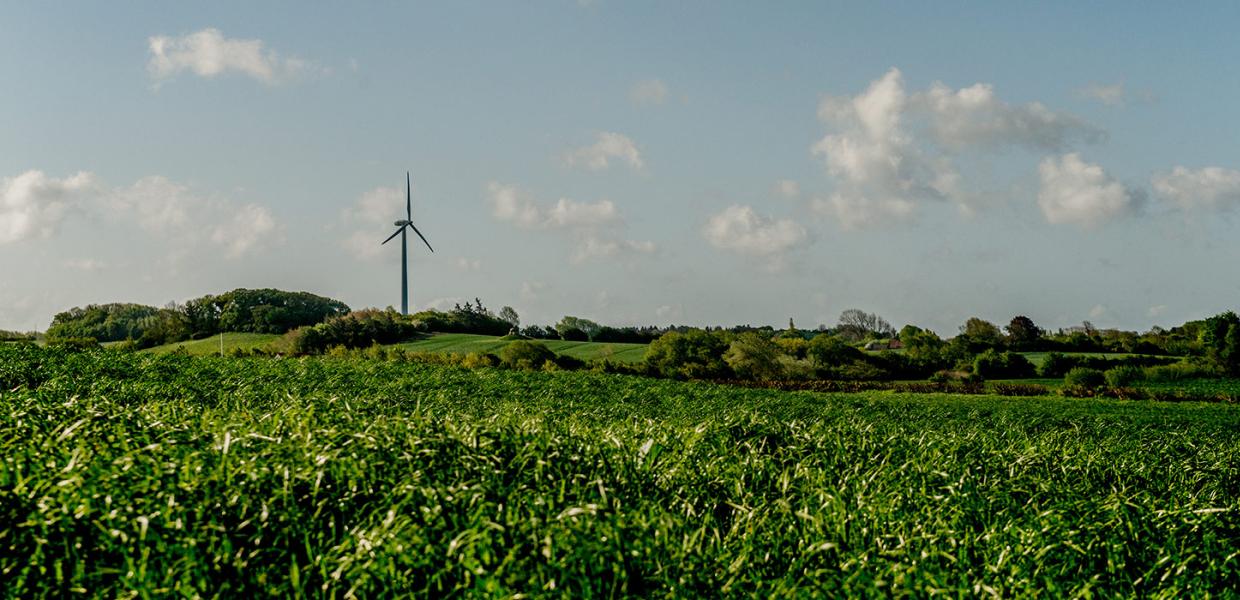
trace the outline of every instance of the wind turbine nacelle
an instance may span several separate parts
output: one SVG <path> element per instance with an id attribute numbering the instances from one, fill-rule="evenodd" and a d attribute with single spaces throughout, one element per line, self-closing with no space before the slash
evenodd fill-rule
<path id="1" fill-rule="evenodd" d="M 398 227 L 403 227 L 403 226 L 411 224 L 411 222 L 407 220 L 400 220 L 395 222 L 394 221 L 394 225 Z"/>

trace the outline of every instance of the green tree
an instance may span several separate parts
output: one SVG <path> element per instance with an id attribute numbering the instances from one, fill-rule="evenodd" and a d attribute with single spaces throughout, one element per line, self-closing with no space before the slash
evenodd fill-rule
<path id="1" fill-rule="evenodd" d="M 520 319 L 518 314 L 511 306 L 503 306 L 499 312 L 498 317 L 502 320 L 511 324 L 515 328 L 520 328 Z"/>
<path id="2" fill-rule="evenodd" d="M 1240 318 L 1232 310 L 1206 319 L 1200 331 L 1199 338 L 1206 355 L 1208 361 L 1230 375 L 1240 375 Z"/>
<path id="3" fill-rule="evenodd" d="M 780 360 L 781 350 L 769 337 L 751 332 L 742 334 L 734 339 L 722 358 L 736 374 L 743 378 L 759 380 L 777 380 L 783 377 L 784 370 Z"/>
<path id="4" fill-rule="evenodd" d="M 1044 333 L 1031 319 L 1025 316 L 1015 316 L 1006 327 L 1008 342 L 1013 349 L 1020 350 L 1036 350 Z"/>
<path id="5" fill-rule="evenodd" d="M 709 332 L 698 329 L 692 329 L 682 333 L 674 331 L 666 333 L 648 345 L 644 360 L 648 368 L 666 377 L 689 378 L 716 378 L 728 376 L 732 371 L 722 357 L 730 345 L 731 340 L 728 334 L 720 332 Z"/>

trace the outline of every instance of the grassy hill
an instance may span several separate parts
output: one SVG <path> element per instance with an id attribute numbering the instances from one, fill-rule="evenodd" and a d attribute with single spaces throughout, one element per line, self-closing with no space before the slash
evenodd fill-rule
<path id="1" fill-rule="evenodd" d="M 511 341 L 499 337 L 469 334 L 432 334 L 424 338 L 398 345 L 412 351 L 467 354 L 471 352 L 497 353 Z M 554 340 L 537 340 L 558 354 L 567 355 L 583 360 L 608 358 L 624 362 L 638 362 L 645 355 L 647 344 L 601 343 Z M 182 348 L 192 356 L 220 354 L 220 339 L 218 335 L 210 338 L 162 345 L 144 351 L 153 354 L 166 354 Z M 250 350 L 264 347 L 281 336 L 273 334 L 225 333 L 224 338 L 224 349 L 226 353 L 236 349 Z"/>
<path id="2" fill-rule="evenodd" d="M 216 335 L 208 338 L 162 345 L 145 350 L 145 352 L 156 354 L 167 354 L 183 347 L 190 355 L 196 356 L 218 354 L 220 353 L 220 336 Z M 241 333 L 224 333 L 223 348 L 226 353 L 235 349 L 250 350 L 263 347 L 282 336 L 275 334 Z"/>
<path id="3" fill-rule="evenodd" d="M 399 345 L 409 350 L 424 352 L 458 353 L 463 354 L 471 352 L 488 353 L 497 353 L 511 341 L 499 337 L 470 334 L 433 334 L 426 338 Z M 583 360 L 608 358 L 623 362 L 637 362 L 641 360 L 647 348 L 646 344 L 584 342 L 557 340 L 535 340 L 545 345 L 554 352 Z"/>

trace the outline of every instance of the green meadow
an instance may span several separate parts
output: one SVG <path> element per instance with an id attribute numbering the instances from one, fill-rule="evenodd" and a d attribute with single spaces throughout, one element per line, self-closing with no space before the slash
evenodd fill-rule
<path id="1" fill-rule="evenodd" d="M 528 372 L 352 358 L 228 358 L 51 349 L 5 344 L 0 358 L 0 567 L 6 596 L 316 596 L 822 597 L 861 596 L 1228 597 L 1240 583 L 1240 405 L 932 394 L 782 392 L 584 372 Z"/>

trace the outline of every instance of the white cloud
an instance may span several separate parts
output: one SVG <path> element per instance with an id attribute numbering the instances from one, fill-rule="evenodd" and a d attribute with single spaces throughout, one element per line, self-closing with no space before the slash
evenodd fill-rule
<path id="1" fill-rule="evenodd" d="M 731 251 L 744 255 L 763 257 L 776 257 L 807 240 L 807 233 L 804 227 L 789 219 L 777 220 L 759 215 L 749 206 L 734 205 L 709 218 L 703 229 L 703 234 L 707 241 L 717 248 Z"/>
<path id="2" fill-rule="evenodd" d="M 1166 311 L 1168 307 L 1160 304 L 1149 307 L 1147 311 L 1147 316 L 1150 318 L 1157 318 L 1163 315 Z"/>
<path id="3" fill-rule="evenodd" d="M 466 271 L 477 271 L 481 269 L 482 261 L 476 258 L 458 257 L 455 262 L 457 267 L 461 270 Z"/>
<path id="4" fill-rule="evenodd" d="M 1217 211 L 1221 211 L 1240 207 L 1240 171 L 1216 167 L 1208 167 L 1197 170 L 1193 170 L 1177 165 L 1171 172 L 1155 176 L 1152 181 L 1153 188 L 1162 197 L 1175 203 L 1183 210 L 1194 210 L 1199 209 Z"/>
<path id="5" fill-rule="evenodd" d="M 1136 200 L 1132 192 L 1106 174 L 1100 166 L 1084 162 L 1077 154 L 1072 153 L 1056 157 L 1046 157 L 1039 166 L 1041 186 L 1038 196 L 1038 203 L 1047 221 L 1054 224 L 1071 223 L 1091 227 L 1132 212 L 1136 207 Z"/>
<path id="6" fill-rule="evenodd" d="M 523 281 L 519 294 L 520 298 L 525 301 L 533 301 L 539 299 L 540 295 L 547 287 L 545 283 L 537 281 Z"/>
<path id="7" fill-rule="evenodd" d="M 828 96 L 821 101 L 817 116 L 833 130 L 811 147 L 812 154 L 822 158 L 828 174 L 835 182 L 834 194 L 810 204 L 818 212 L 838 219 L 844 228 L 911 216 L 921 201 L 950 201 L 966 213 L 972 212 L 978 195 L 964 188 L 956 161 L 963 152 L 1012 147 L 1035 149 L 1058 149 L 1077 140 L 1093 141 L 1102 137 L 1102 132 L 1073 116 L 1055 112 L 1036 102 L 1016 106 L 1000 100 L 990 84 L 979 83 L 956 91 L 939 82 L 922 92 L 906 93 L 902 74 L 894 67 L 856 96 Z"/>
<path id="8" fill-rule="evenodd" d="M 1097 319 L 1102 318 L 1108 315 L 1109 310 L 1106 306 L 1101 304 L 1098 304 L 1090 309 L 1089 314 L 1090 319 Z"/>
<path id="9" fill-rule="evenodd" d="M 80 258 L 76 259 L 68 259 L 61 262 L 62 266 L 68 269 L 88 272 L 106 269 L 108 266 L 106 262 L 93 258 Z"/>
<path id="10" fill-rule="evenodd" d="M 226 198 L 204 197 L 194 194 L 189 187 L 162 176 L 147 176 L 126 187 L 115 188 L 107 192 L 103 206 L 118 221 L 136 223 L 144 231 L 163 238 L 176 241 L 179 246 L 186 247 L 208 241 L 224 248 L 227 258 L 240 258 L 260 249 L 283 243 L 283 230 L 267 207 L 257 204 L 240 205 Z"/>
<path id="11" fill-rule="evenodd" d="M 798 181 L 785 179 L 776 182 L 772 189 L 774 194 L 788 198 L 796 198 L 800 196 L 801 191 Z"/>
<path id="12" fill-rule="evenodd" d="M 849 230 L 878 224 L 890 220 L 899 220 L 914 214 L 916 206 L 913 201 L 893 196 L 885 197 L 875 200 L 862 196 L 836 193 L 825 198 L 817 197 L 811 200 L 810 207 L 816 213 L 833 218 L 842 229 Z"/>
<path id="13" fill-rule="evenodd" d="M 632 86 L 629 92 L 630 101 L 635 105 L 642 106 L 659 105 L 665 101 L 669 91 L 667 85 L 662 81 L 658 79 L 651 79 L 638 82 Z"/>
<path id="14" fill-rule="evenodd" d="M 16 242 L 37 237 L 47 238 L 51 236 L 74 204 L 80 201 L 83 194 L 95 188 L 94 175 L 85 171 L 62 179 L 49 177 L 41 171 L 31 170 L 11 178 L 5 178 L 0 184 L 0 244 Z"/>
<path id="15" fill-rule="evenodd" d="M 340 242 L 340 246 L 356 258 L 362 260 L 376 260 L 388 253 L 391 245 L 382 245 L 383 240 L 395 231 L 394 221 L 403 220 L 406 209 L 406 191 L 398 188 L 384 187 L 377 187 L 361 194 L 353 205 L 340 212 L 340 223 L 348 232 Z"/>
<path id="16" fill-rule="evenodd" d="M 596 140 L 594 144 L 574 149 L 565 155 L 564 160 L 565 164 L 571 167 L 582 167 L 596 171 L 607 169 L 610 165 L 613 158 L 628 164 L 633 169 L 640 170 L 645 166 L 639 150 L 633 140 L 623 134 L 612 132 L 598 132 L 596 136 Z"/>
<path id="17" fill-rule="evenodd" d="M 205 201 L 192 195 L 187 186 L 179 184 L 161 176 L 148 176 L 139 180 L 129 187 L 115 189 L 108 196 L 107 206 L 112 212 L 122 214 L 138 223 L 140 227 L 149 233 L 165 236 L 170 236 L 183 232 L 191 223 L 190 212 L 205 205 Z"/>
<path id="18" fill-rule="evenodd" d="M 212 78 L 225 73 L 236 72 L 267 84 L 272 84 L 289 79 L 310 69 L 311 65 L 305 61 L 294 57 L 283 58 L 273 51 L 266 49 L 263 40 L 228 39 L 217 29 L 207 28 L 197 32 L 178 37 L 153 36 L 148 39 L 148 47 L 151 55 L 147 66 L 150 76 L 158 81 L 165 80 L 185 70 L 205 78 Z"/>
<path id="19" fill-rule="evenodd" d="M 955 147 L 1019 145 L 1041 150 L 1060 150 L 1078 137 L 1087 141 L 1096 141 L 1102 137 L 1102 133 L 1079 118 L 1063 113 L 1053 112 L 1039 102 L 1033 102 L 1023 105 L 1012 105 L 998 99 L 991 84 L 978 83 L 955 91 L 936 81 L 928 90 L 913 97 L 913 102 L 930 113 L 931 126 L 939 143 Z"/>
<path id="20" fill-rule="evenodd" d="M 1126 93 L 1123 83 L 1106 84 L 1093 83 L 1079 90 L 1080 95 L 1100 102 L 1108 106 L 1120 106 L 1124 104 Z"/>
<path id="21" fill-rule="evenodd" d="M 655 315 L 660 319 L 670 319 L 681 318 L 683 313 L 682 307 L 679 305 L 662 305 L 655 309 Z"/>
<path id="22" fill-rule="evenodd" d="M 215 243 L 224 246 L 228 257 L 237 258 L 276 242 L 282 241 L 282 235 L 269 209 L 255 204 L 249 204 L 236 209 L 232 219 L 216 226 L 210 239 Z"/>
<path id="23" fill-rule="evenodd" d="M 622 240 L 618 234 L 624 224 L 614 203 L 605 199 L 593 202 L 580 202 L 565 198 L 560 199 L 553 205 L 544 207 L 514 186 L 492 182 L 486 187 L 493 217 L 500 221 L 508 222 L 520 228 L 553 230 L 569 234 L 575 241 L 576 245 L 569 256 L 569 261 L 575 265 L 592 259 L 609 257 L 624 253 L 650 254 L 656 250 L 656 245 L 649 241 Z"/>

